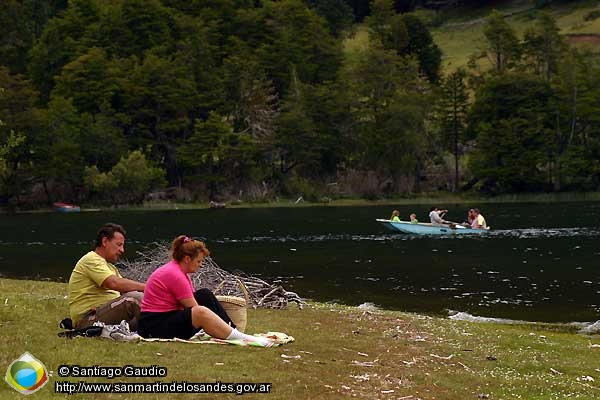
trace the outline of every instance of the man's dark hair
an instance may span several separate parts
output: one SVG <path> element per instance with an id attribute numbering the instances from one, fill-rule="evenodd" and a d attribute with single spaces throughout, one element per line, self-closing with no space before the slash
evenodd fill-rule
<path id="1" fill-rule="evenodd" d="M 101 247 L 103 238 L 106 237 L 109 241 L 114 237 L 115 232 L 120 232 L 125 238 L 126 232 L 122 226 L 114 223 L 107 223 L 98 230 L 96 239 L 95 243 L 95 247 Z"/>

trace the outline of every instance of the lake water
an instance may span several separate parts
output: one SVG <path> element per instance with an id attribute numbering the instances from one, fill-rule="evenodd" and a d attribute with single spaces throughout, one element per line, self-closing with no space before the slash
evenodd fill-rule
<path id="1" fill-rule="evenodd" d="M 600 319 L 600 223 L 600 203 L 578 203 L 540 204 L 486 204 L 480 207 L 493 231 L 484 237 L 424 237 L 389 233 L 375 218 L 388 218 L 393 208 L 399 209 L 404 220 L 412 211 L 425 221 L 429 206 L 377 206 L 147 211 L 105 211 L 74 214 L 41 213 L 0 216 L 0 275 L 8 277 L 67 280 L 76 260 L 90 248 L 97 230 L 104 222 L 116 222 L 124 225 L 127 231 L 126 258 L 133 260 L 138 252 L 158 241 L 168 241 L 183 233 L 205 240 L 215 261 L 226 270 L 241 270 L 269 281 L 280 281 L 284 287 L 310 299 L 356 305 L 369 302 L 384 308 L 448 316 L 448 310 L 469 312 L 474 315 L 550 322 L 593 321 Z M 451 210 L 446 219 L 462 221 L 472 204 L 440 205 Z"/>

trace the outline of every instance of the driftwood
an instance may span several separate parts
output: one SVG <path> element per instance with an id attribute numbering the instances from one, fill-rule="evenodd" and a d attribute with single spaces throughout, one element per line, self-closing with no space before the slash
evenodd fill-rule
<path id="1" fill-rule="evenodd" d="M 226 208 L 226 203 L 211 201 L 209 203 L 209 208 Z"/>
<path id="2" fill-rule="evenodd" d="M 189 275 L 195 289 L 207 288 L 217 295 L 239 296 L 248 300 L 248 307 L 259 308 L 257 307 L 283 309 L 291 302 L 296 303 L 300 310 L 307 303 L 298 294 L 285 290 L 281 285 L 272 285 L 261 279 L 246 275 L 238 271 L 234 274 L 221 269 L 214 260 L 209 257 L 205 257 L 198 272 Z M 126 278 L 142 282 L 146 282 L 150 275 L 155 269 L 168 262 L 171 257 L 168 245 L 164 243 L 155 243 L 155 247 L 137 253 L 139 257 L 134 261 L 122 261 L 119 265 L 121 274 Z"/>

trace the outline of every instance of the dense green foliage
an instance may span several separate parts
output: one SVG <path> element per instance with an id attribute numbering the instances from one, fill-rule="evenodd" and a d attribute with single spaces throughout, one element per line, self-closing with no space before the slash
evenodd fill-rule
<path id="1" fill-rule="evenodd" d="M 469 179 L 472 187 L 491 193 L 554 190 L 598 190 L 600 186 L 600 127 L 597 110 L 600 103 L 600 68 L 596 60 L 567 46 L 550 14 L 539 12 L 524 36 L 516 33 L 499 12 L 492 12 L 485 24 L 485 48 L 473 56 L 469 69 L 443 77 L 440 48 L 434 42 L 425 21 L 408 11 L 429 2 L 380 0 L 370 2 L 290 0 L 232 0 L 216 1 L 194 0 L 42 0 L 10 1 L 3 6 L 0 46 L 0 201 L 14 206 L 43 204 L 58 201 L 129 203 L 142 201 L 148 192 L 166 187 L 177 187 L 186 199 L 226 199 L 267 200 L 278 195 L 319 197 L 345 194 L 370 198 L 439 189 L 457 190 Z M 351 56 L 343 52 L 342 40 L 352 33 L 353 21 L 365 18 L 369 31 L 369 47 Z M 449 2 L 445 6 L 457 7 L 471 2 Z"/>

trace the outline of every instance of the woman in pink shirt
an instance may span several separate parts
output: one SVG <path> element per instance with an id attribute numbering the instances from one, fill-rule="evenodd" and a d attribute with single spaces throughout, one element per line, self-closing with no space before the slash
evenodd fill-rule
<path id="1" fill-rule="evenodd" d="M 172 244 L 172 260 L 154 271 L 149 278 L 146 284 L 137 333 L 146 338 L 174 338 L 189 339 L 201 329 L 211 336 L 220 339 L 242 339 L 268 343 L 268 339 L 247 335 L 238 331 L 225 311 L 209 289 L 201 289 L 194 291 L 193 286 L 188 274 L 196 272 L 199 268 L 204 257 L 210 254 L 204 243 L 182 235 L 176 238 Z"/>

